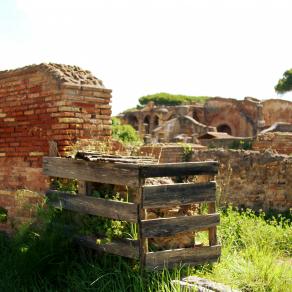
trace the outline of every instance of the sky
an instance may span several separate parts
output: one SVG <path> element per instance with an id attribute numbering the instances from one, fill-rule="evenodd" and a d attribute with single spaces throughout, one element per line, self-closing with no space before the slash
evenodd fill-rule
<path id="1" fill-rule="evenodd" d="M 292 92 L 277 96 L 274 87 L 285 71 L 292 68 L 292 45 L 291 30 L 292 0 L 286 0 L 64 0 L 0 0 L 0 70 L 11 69 L 27 65 L 48 62 L 76 65 L 88 70 L 104 82 L 105 86 L 113 90 L 112 108 L 114 114 L 135 106 L 138 102 L 138 98 L 145 95 L 160 92 L 167 92 L 175 94 L 217 96 L 240 99 L 249 96 L 261 99 L 280 98 L 292 101 Z"/>

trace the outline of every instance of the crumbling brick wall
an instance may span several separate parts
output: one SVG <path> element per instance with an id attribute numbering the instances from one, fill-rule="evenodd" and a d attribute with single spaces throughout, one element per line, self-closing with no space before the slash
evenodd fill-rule
<path id="1" fill-rule="evenodd" d="M 193 149 L 193 154 L 189 157 L 189 161 L 200 161 L 215 160 L 219 162 L 219 172 L 216 178 L 218 193 L 218 197 L 220 205 L 232 204 L 239 207 L 248 207 L 257 210 L 261 209 L 266 210 L 289 211 L 292 207 L 292 157 L 287 155 L 281 155 L 267 151 L 263 152 L 255 151 L 231 150 L 221 149 L 199 150 Z M 155 146 L 144 146 L 141 150 L 144 155 L 152 155 L 160 159 L 160 163 L 181 162 L 185 156 L 183 146 L 179 146 L 173 147 L 168 145 L 155 147 Z"/>
<path id="2" fill-rule="evenodd" d="M 35 192 L 43 192 L 47 187 L 47 179 L 42 173 L 42 157 L 49 154 L 62 156 L 72 151 L 78 141 L 82 141 L 83 145 L 85 140 L 89 142 L 106 140 L 110 137 L 111 111 L 110 101 L 111 97 L 111 90 L 105 88 L 100 80 L 93 76 L 89 71 L 85 71 L 76 66 L 53 64 L 39 64 L 18 69 L 0 72 L 0 206 L 8 210 L 8 218 L 22 217 L 22 214 L 18 214 L 19 196 L 15 193 L 22 188 L 33 192 L 26 192 L 27 202 L 34 202 L 37 196 Z"/>
<path id="3" fill-rule="evenodd" d="M 277 153 L 286 154 L 290 155 L 291 153 L 292 155 L 292 132 L 271 132 L 267 133 L 258 135 L 254 143 L 253 144 L 253 149 L 256 150 L 260 151 L 264 151 L 267 149 L 269 149 Z"/>

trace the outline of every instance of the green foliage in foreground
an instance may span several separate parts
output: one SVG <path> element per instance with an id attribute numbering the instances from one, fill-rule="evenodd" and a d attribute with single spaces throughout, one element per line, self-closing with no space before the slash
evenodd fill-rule
<path id="1" fill-rule="evenodd" d="M 137 144 L 141 143 L 140 137 L 139 136 L 134 128 L 130 125 L 122 125 L 119 119 L 117 118 L 112 118 L 112 137 L 117 140 L 123 143 L 128 144 Z"/>
<path id="2" fill-rule="evenodd" d="M 72 232 L 52 223 L 56 223 L 61 211 L 46 210 L 42 212 L 42 222 L 23 228 L 14 239 L 9 239 L 0 233 L 0 291 L 125 291 L 180 291 L 176 287 L 171 287 L 170 280 L 189 275 L 196 275 L 212 279 L 246 291 L 291 291 L 292 272 L 291 267 L 292 243 L 292 234 L 291 221 L 280 216 L 275 218 L 265 219 L 264 214 L 256 215 L 250 211 L 242 212 L 234 211 L 230 209 L 221 212 L 221 224 L 218 231 L 220 240 L 223 246 L 221 262 L 213 265 L 206 265 L 195 268 L 178 268 L 172 271 L 148 272 L 143 280 L 136 262 L 111 255 L 99 256 L 75 246 L 72 240 Z"/>
<path id="3" fill-rule="evenodd" d="M 162 105 L 171 106 L 184 104 L 188 104 L 194 102 L 201 103 L 205 103 L 206 101 L 209 97 L 205 96 L 195 96 L 177 95 L 161 92 L 163 93 L 158 93 L 141 97 L 140 99 L 139 97 L 139 101 L 141 105 L 145 105 L 149 102 L 152 101 L 157 105 Z"/>
<path id="4" fill-rule="evenodd" d="M 285 71 L 282 78 L 280 79 L 275 87 L 275 91 L 278 93 L 284 93 L 292 90 L 292 68 L 289 70 Z"/>

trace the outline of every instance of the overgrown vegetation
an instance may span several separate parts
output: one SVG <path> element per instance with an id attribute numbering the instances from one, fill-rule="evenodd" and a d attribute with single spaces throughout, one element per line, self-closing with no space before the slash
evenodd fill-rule
<path id="1" fill-rule="evenodd" d="M 221 222 L 218 232 L 219 238 L 223 247 L 221 260 L 218 264 L 201 266 L 194 268 L 178 268 L 171 271 L 155 272 L 147 272 L 143 280 L 137 263 L 120 257 L 108 255 L 96 255 L 75 245 L 73 239 L 74 230 L 64 229 L 60 221 L 63 210 L 40 209 L 38 223 L 23 227 L 14 238 L 9 239 L 4 234 L 0 234 L 0 291 L 120 291 L 180 291 L 176 288 L 171 286 L 170 280 L 189 275 L 196 275 L 217 281 L 245 291 L 291 291 L 292 272 L 291 268 L 292 238 L 291 217 L 269 217 L 262 213 L 257 215 L 249 210 L 245 211 L 236 211 L 229 208 L 221 212 Z"/>
<path id="2" fill-rule="evenodd" d="M 123 126 L 118 118 L 112 118 L 112 137 L 117 140 L 123 143 L 128 144 L 136 145 L 141 143 L 140 137 L 139 136 L 134 128 L 130 125 L 127 124 Z"/>
<path id="3" fill-rule="evenodd" d="M 292 67 L 291 69 L 286 71 L 283 73 L 283 77 L 280 79 L 275 87 L 275 91 L 278 93 L 284 93 L 292 90 Z"/>
<path id="4" fill-rule="evenodd" d="M 149 102 L 152 101 L 156 105 L 161 105 L 172 106 L 176 105 L 189 104 L 194 102 L 201 103 L 205 103 L 206 101 L 209 97 L 205 96 L 196 96 L 178 95 L 166 93 L 162 92 L 163 93 L 158 93 L 141 97 L 140 99 L 139 97 L 139 102 L 141 105 L 145 105 Z"/>
<path id="5" fill-rule="evenodd" d="M 0 208 L 0 223 L 5 223 L 7 220 L 7 213 L 8 213 L 6 209 L 1 207 Z"/>
<path id="6" fill-rule="evenodd" d="M 252 141 L 248 140 L 234 140 L 229 147 L 229 149 L 236 149 L 251 150 L 252 148 Z"/>

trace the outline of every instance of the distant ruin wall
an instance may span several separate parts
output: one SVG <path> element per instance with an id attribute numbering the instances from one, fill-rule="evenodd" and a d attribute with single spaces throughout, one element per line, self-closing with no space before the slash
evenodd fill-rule
<path id="1" fill-rule="evenodd" d="M 290 155 L 291 153 L 292 155 L 292 131 L 291 133 L 285 132 L 269 132 L 271 133 L 267 133 L 258 135 L 254 143 L 253 144 L 253 149 L 256 150 L 260 151 L 264 151 L 267 149 L 269 149 L 277 153 L 286 154 Z"/>
<path id="2" fill-rule="evenodd" d="M 42 173 L 42 157 L 49 154 L 63 156 L 73 150 L 78 141 L 106 140 L 110 137 L 111 109 L 110 103 L 111 97 L 111 90 L 103 88 L 97 82 L 87 71 L 82 71 L 79 67 L 53 64 L 40 64 L 9 71 L 0 72 L 0 206 L 8 211 L 8 219 L 24 218 L 30 214 L 19 206 L 34 202 L 41 197 L 34 192 L 44 192 L 48 185 L 48 180 Z M 20 193 L 18 191 L 26 189 Z"/>
<path id="3" fill-rule="evenodd" d="M 292 157 L 285 155 L 278 155 L 271 152 L 267 152 L 232 150 L 215 149 L 213 150 L 195 150 L 191 157 L 190 161 L 197 161 L 216 160 L 220 163 L 219 173 L 216 177 L 216 181 L 218 186 L 218 198 L 221 205 L 230 204 L 240 207 L 247 207 L 256 210 L 262 209 L 267 210 L 271 209 L 279 211 L 286 211 L 292 208 Z M 154 155 L 158 158 L 157 153 L 160 155 L 160 162 L 179 162 L 184 156 L 184 151 L 183 147 L 179 148 L 165 146 L 165 149 L 161 148 L 156 153 L 153 149 L 142 147 L 141 151 L 145 154 Z"/>

